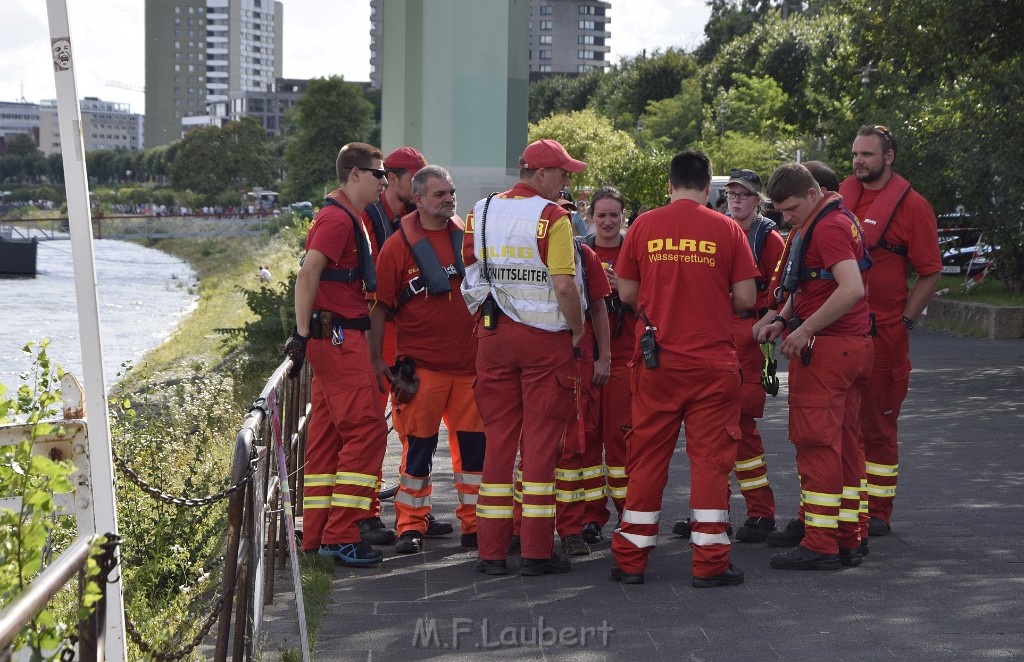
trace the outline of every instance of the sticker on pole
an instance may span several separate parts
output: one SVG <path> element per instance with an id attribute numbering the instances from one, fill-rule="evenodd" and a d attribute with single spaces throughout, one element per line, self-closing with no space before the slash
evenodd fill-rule
<path id="1" fill-rule="evenodd" d="M 70 37 L 59 37 L 57 38 L 51 38 L 51 47 L 54 69 L 55 72 L 68 71 L 72 70 L 72 61 Z"/>

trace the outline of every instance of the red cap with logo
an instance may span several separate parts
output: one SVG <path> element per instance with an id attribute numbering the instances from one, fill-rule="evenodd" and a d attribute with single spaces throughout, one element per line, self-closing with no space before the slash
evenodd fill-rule
<path id="1" fill-rule="evenodd" d="M 383 164 L 385 169 L 403 169 L 408 170 L 414 173 L 428 165 L 427 161 L 421 152 L 412 147 L 405 146 L 394 150 L 385 157 Z"/>
<path id="2" fill-rule="evenodd" d="M 525 149 L 520 159 L 520 167 L 526 169 L 535 169 L 555 167 L 559 167 L 569 172 L 581 172 L 587 167 L 586 163 L 572 158 L 559 142 L 549 139 L 543 139 L 532 143 Z"/>

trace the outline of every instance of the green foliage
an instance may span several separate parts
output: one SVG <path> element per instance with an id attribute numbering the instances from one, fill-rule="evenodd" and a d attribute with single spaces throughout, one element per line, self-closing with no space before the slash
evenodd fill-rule
<path id="1" fill-rule="evenodd" d="M 601 71 L 591 71 L 576 76 L 560 75 L 547 76 L 531 84 L 529 92 L 529 121 L 534 124 L 553 114 L 580 111 L 586 108 L 603 75 Z"/>
<path id="2" fill-rule="evenodd" d="M 223 128 L 211 126 L 194 128 L 187 133 L 180 143 L 170 169 L 172 185 L 180 189 L 189 189 L 212 197 L 229 187 L 236 190 L 240 188 L 249 189 L 255 186 L 267 187 L 276 180 L 275 165 L 267 149 L 265 130 L 256 119 L 248 117 L 237 121 L 227 123 Z"/>
<path id="3" fill-rule="evenodd" d="M 155 500 L 129 480 L 119 480 L 115 488 L 121 520 L 120 532 L 124 541 L 121 551 L 126 613 L 147 642 L 157 642 L 158 650 L 180 646 L 182 640 L 190 640 L 212 609 L 218 578 L 215 573 L 227 529 L 226 500 L 204 507 L 176 507 Z M 228 365 L 216 370 L 202 364 L 194 367 L 195 378 L 161 385 L 143 380 L 137 396 L 111 399 L 111 426 L 116 451 L 136 473 L 152 486 L 174 496 L 203 497 L 227 487 L 235 434 L 243 412 L 233 401 L 231 376 L 237 367 Z M 141 653 L 132 646 L 129 650 L 129 659 L 140 659 Z"/>
<path id="4" fill-rule="evenodd" d="M 241 338 L 248 361 L 242 366 L 243 374 L 248 376 L 267 375 L 283 361 L 282 347 L 294 325 L 295 271 L 271 284 L 262 283 L 255 289 L 241 287 L 237 290 L 242 293 L 249 309 L 256 315 L 256 319 L 245 324 L 240 328 L 225 328 L 216 330 L 232 339 Z"/>
<path id="5" fill-rule="evenodd" d="M 57 427 L 47 420 L 53 417 L 61 400 L 58 382 L 62 370 L 50 363 L 46 353 L 47 342 L 43 341 L 34 355 L 32 369 L 22 375 L 23 384 L 14 398 L 4 398 L 4 388 L 0 385 L 0 424 L 15 421 L 24 427 L 27 436 L 16 444 L 0 446 L 0 498 L 21 497 L 19 510 L 0 507 L 0 609 L 8 604 L 30 584 L 48 561 L 52 551 L 55 509 L 53 493 L 72 491 L 70 477 L 76 469 L 70 462 L 52 460 L 47 456 L 33 454 L 33 441 L 57 432 Z M 39 612 L 17 636 L 13 644 L 14 652 L 28 645 L 34 660 L 55 659 L 61 653 L 62 645 L 75 630 L 77 620 L 88 616 L 100 594 L 94 579 L 100 570 L 94 558 L 105 538 L 97 538 L 87 564 L 87 583 L 83 590 L 83 600 L 77 612 L 67 606 L 68 592 L 62 593 Z M 22 350 L 32 356 L 34 343 L 29 343 Z"/>
<path id="6" fill-rule="evenodd" d="M 675 153 L 688 148 L 700 140 L 702 115 L 701 110 L 701 93 L 698 81 L 692 78 L 682 81 L 680 92 L 671 98 L 648 102 L 646 110 L 640 121 L 640 142 L 644 145 Z"/>
<path id="7" fill-rule="evenodd" d="M 365 98 L 361 85 L 347 82 L 340 76 L 333 76 L 327 79 L 319 78 L 311 81 L 305 93 L 291 109 L 289 121 L 293 129 L 288 137 L 284 152 L 287 175 L 284 191 L 284 200 L 317 200 L 322 197 L 325 184 L 333 189 L 336 180 L 335 163 L 339 149 L 348 142 L 369 140 L 374 124 L 374 106 Z"/>
<path id="8" fill-rule="evenodd" d="M 597 185 L 610 185 L 618 187 L 627 202 L 626 214 L 632 217 L 645 210 L 662 206 L 668 202 L 668 174 L 670 161 L 675 152 L 667 152 L 656 149 L 644 150 L 632 148 L 617 159 L 608 161 L 601 170 L 593 173 L 597 181 Z"/>
<path id="9" fill-rule="evenodd" d="M 673 97 L 679 93 L 683 80 L 694 77 L 698 71 L 695 59 L 681 50 L 669 49 L 663 53 L 657 50 L 648 56 L 625 57 L 601 77 L 591 103 L 590 107 L 610 119 L 617 130 L 634 130 L 637 121 L 646 111 L 649 102 Z"/>
<path id="10" fill-rule="evenodd" d="M 589 166 L 584 172 L 574 177 L 573 186 L 577 188 L 585 186 L 599 186 L 598 173 L 602 172 L 614 162 L 623 158 L 636 148 L 633 140 L 627 133 L 614 129 L 609 120 L 588 109 L 563 115 L 553 115 L 529 127 L 528 138 L 530 142 L 546 138 L 558 140 L 573 157 L 586 162 Z"/>

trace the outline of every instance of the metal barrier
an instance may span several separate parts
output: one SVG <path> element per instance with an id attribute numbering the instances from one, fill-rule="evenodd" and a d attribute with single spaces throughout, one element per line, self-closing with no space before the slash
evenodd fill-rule
<path id="1" fill-rule="evenodd" d="M 87 580 L 85 572 L 92 545 L 100 538 L 106 538 L 97 559 L 100 569 L 95 581 L 100 591 L 101 596 L 88 616 L 80 620 L 77 640 L 78 652 L 77 659 L 87 662 L 105 659 L 104 650 L 104 639 L 106 607 L 105 598 L 108 577 L 115 564 L 115 550 L 119 542 L 116 536 L 109 534 L 105 536 L 80 537 L 16 597 L 0 614 L 0 660 L 5 662 L 11 659 L 11 644 L 17 635 L 77 573 L 79 584 L 79 605 Z"/>
<path id="2" fill-rule="evenodd" d="M 284 497 L 293 494 L 302 481 L 295 475 L 302 470 L 297 464 L 308 418 L 308 368 L 304 369 L 302 379 L 292 380 L 286 377 L 293 363 L 287 358 L 276 370 L 249 411 L 236 438 L 232 477 L 232 484 L 239 483 L 252 466 L 252 478 L 244 489 L 230 495 L 228 508 L 229 530 L 222 584 L 222 600 L 214 660 L 227 660 L 229 642 L 232 660 L 252 659 L 257 653 L 262 637 L 263 606 L 273 602 L 274 563 L 276 559 L 282 564 L 290 551 L 304 659 L 308 659 L 307 643 L 294 537 L 289 539 L 288 534 L 293 531 L 294 503 Z M 287 510 L 282 503 L 290 503 Z"/>

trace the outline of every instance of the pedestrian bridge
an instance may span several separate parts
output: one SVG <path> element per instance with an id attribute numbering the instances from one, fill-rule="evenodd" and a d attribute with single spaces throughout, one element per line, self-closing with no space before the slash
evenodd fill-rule
<path id="1" fill-rule="evenodd" d="M 232 237 L 263 234 L 278 218 L 270 214 L 249 215 L 133 215 L 93 217 L 92 222 L 93 237 L 97 239 L 140 240 L 152 239 Z M 70 239 L 68 218 L 49 218 L 41 219 L 8 221 L 0 222 L 0 234 L 17 239 L 35 239 L 39 241 L 62 240 Z"/>

